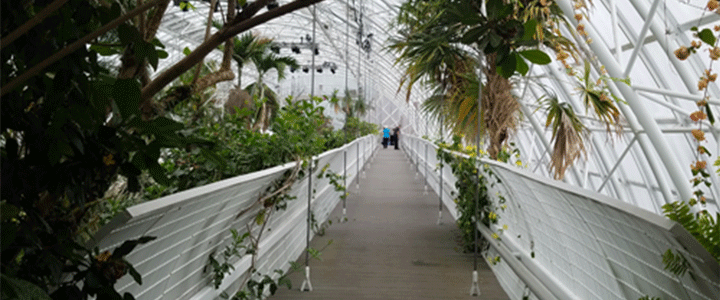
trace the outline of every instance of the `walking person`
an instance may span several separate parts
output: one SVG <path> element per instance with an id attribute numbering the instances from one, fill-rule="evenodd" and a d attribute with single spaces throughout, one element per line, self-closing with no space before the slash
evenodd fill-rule
<path id="1" fill-rule="evenodd" d="M 400 129 L 400 125 L 397 126 L 397 127 L 393 129 L 393 133 L 392 138 L 393 136 L 395 150 L 399 150 L 399 145 Z"/>
<path id="2" fill-rule="evenodd" d="M 383 138 L 382 142 L 383 148 L 387 148 L 390 138 L 390 130 L 386 125 L 383 129 Z"/>

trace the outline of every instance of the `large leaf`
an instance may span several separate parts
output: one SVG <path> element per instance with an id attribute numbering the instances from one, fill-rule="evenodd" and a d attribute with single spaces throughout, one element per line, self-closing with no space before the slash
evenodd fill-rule
<path id="1" fill-rule="evenodd" d="M 484 33 L 485 26 L 478 26 L 469 30 L 465 33 L 461 39 L 461 42 L 465 44 L 471 44 L 479 40 L 480 36 Z"/>
<path id="2" fill-rule="evenodd" d="M 137 115 L 141 112 L 139 108 L 141 101 L 141 92 L 139 83 L 136 79 L 130 78 L 128 79 L 119 79 L 113 84 L 112 91 L 112 95 L 123 119 L 127 120 L 133 115 Z"/>
<path id="3" fill-rule="evenodd" d="M 712 31 L 711 30 L 706 28 L 707 29 L 704 29 L 698 33 L 698 36 L 701 40 L 709 45 L 714 46 L 716 41 L 716 39 Z"/>
<path id="4" fill-rule="evenodd" d="M 527 64 L 524 59 L 517 54 L 515 54 L 517 63 L 516 64 L 516 71 L 522 75 L 526 75 L 529 70 L 529 66 Z"/>
<path id="5" fill-rule="evenodd" d="M 508 16 L 512 11 L 512 5 L 507 5 L 501 0 L 489 0 L 486 4 L 486 9 L 489 20 L 497 20 L 502 19 Z"/>
<path id="6" fill-rule="evenodd" d="M 505 57 L 501 62 L 500 66 L 498 68 L 498 73 L 500 73 L 503 77 L 507 78 L 511 77 L 514 73 L 516 69 L 517 63 L 516 55 L 515 53 L 511 53 L 511 54 L 505 56 Z"/>
<path id="7" fill-rule="evenodd" d="M 33 300 L 50 300 L 51 298 L 41 288 L 30 282 L 16 278 L 13 278 L 4 274 L 0 274 L 0 294 L 3 299 Z"/>
<path id="8" fill-rule="evenodd" d="M 528 50 L 520 51 L 520 54 L 534 64 L 543 65 L 549 64 L 551 62 L 551 58 L 544 52 L 540 50 L 535 49 L 532 49 Z"/>
<path id="9" fill-rule="evenodd" d="M 123 257 L 131 252 L 137 245 L 144 244 L 157 238 L 156 237 L 148 236 L 144 236 L 137 239 L 125 241 L 120 247 L 116 248 L 113 252 L 112 257 L 119 258 Z"/>

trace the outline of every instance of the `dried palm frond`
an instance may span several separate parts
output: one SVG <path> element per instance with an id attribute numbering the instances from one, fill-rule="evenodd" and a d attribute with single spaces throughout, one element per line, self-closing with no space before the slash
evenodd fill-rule
<path id="1" fill-rule="evenodd" d="M 487 66 L 491 67 L 484 69 L 487 82 L 482 91 L 482 100 L 483 122 L 490 141 L 487 151 L 491 158 L 495 159 L 502 148 L 503 144 L 515 130 L 517 126 L 520 106 L 512 92 L 512 82 L 508 79 L 497 73 L 495 69 L 495 55 L 489 55 L 487 58 Z"/>
<path id="2" fill-rule="evenodd" d="M 546 128 L 552 125 L 552 133 L 553 150 L 549 167 L 554 174 L 554 178 L 559 180 L 562 179 L 567 168 L 573 164 L 582 154 L 586 154 L 583 137 L 585 127 L 575 113 L 571 106 L 567 103 L 560 103 L 556 96 L 552 95 L 539 100 L 546 108 L 547 115 Z"/>

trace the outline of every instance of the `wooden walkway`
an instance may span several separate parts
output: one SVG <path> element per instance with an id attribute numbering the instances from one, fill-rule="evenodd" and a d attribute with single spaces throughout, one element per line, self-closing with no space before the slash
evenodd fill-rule
<path id="1" fill-rule="evenodd" d="M 333 241 L 321 254 L 322 261 L 310 259 L 310 277 L 314 289 L 311 293 L 298 291 L 305 276 L 301 270 L 290 275 L 293 285 L 291 291 L 282 286 L 271 299 L 499 299 L 509 299 L 484 261 L 480 258 L 479 274 L 481 295 L 477 297 L 469 296 L 473 263 L 472 254 L 461 253 L 458 243 L 458 229 L 448 213 L 443 213 L 443 225 L 437 225 L 438 197 L 430 190 L 429 195 L 423 195 L 423 177 L 415 178 L 415 172 L 410 170 L 409 163 L 401 151 L 380 149 L 368 169 L 358 191 L 354 182 L 350 186 L 351 195 L 347 200 L 348 222 L 340 224 L 336 222 L 342 215 L 342 204 L 338 205 L 330 218 L 334 220 L 324 236 L 316 236 L 311 243 L 312 247 L 318 249 Z M 297 261 L 304 265 L 304 254 Z"/>

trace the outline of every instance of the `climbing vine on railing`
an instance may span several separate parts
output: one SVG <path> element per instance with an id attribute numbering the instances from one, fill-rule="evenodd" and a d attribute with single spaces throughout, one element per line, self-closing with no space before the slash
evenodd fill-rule
<path id="1" fill-rule="evenodd" d="M 450 166 L 457 180 L 455 186 L 458 192 L 454 199 L 459 216 L 456 222 L 461 231 L 464 249 L 472 252 L 474 245 L 474 233 L 476 197 L 479 191 L 479 198 L 477 210 L 481 216 L 480 221 L 487 226 L 498 223 L 499 216 L 497 211 L 506 209 L 505 198 L 498 194 L 498 206 L 494 205 L 488 194 L 488 187 L 492 187 L 496 183 L 500 183 L 500 179 L 495 176 L 487 165 L 482 165 L 482 172 L 478 173 L 478 160 L 475 147 L 469 146 L 463 147 L 461 143 L 462 137 L 455 135 L 452 144 L 439 143 L 440 148 L 437 155 L 439 159 Z M 519 150 L 509 150 L 505 147 L 497 156 L 507 162 L 513 157 L 519 157 Z M 457 152 L 467 154 L 467 158 L 456 155 Z M 499 239 L 499 235 L 493 232 L 493 238 Z M 503 226 L 501 230 L 507 230 L 507 226 Z M 495 258 L 494 262 L 498 262 L 500 258 Z M 481 150 L 481 155 L 486 155 L 484 151 Z"/>
<path id="2" fill-rule="evenodd" d="M 710 175 L 711 171 L 705 158 L 710 158 L 712 154 L 708 150 L 703 144 L 706 140 L 703 128 L 706 124 L 705 119 L 712 127 L 715 123 L 715 118 L 712 110 L 708 102 L 708 84 L 717 80 L 717 73 L 713 73 L 712 64 L 720 58 L 720 49 L 716 35 L 720 30 L 720 26 L 716 25 L 713 29 L 708 28 L 700 29 L 695 26 L 691 29 L 698 40 L 693 40 L 689 46 L 682 46 L 674 52 L 677 58 L 684 61 L 691 55 L 702 51 L 703 47 L 710 57 L 710 65 L 699 78 L 698 85 L 698 90 L 703 92 L 703 99 L 697 102 L 698 110 L 690 114 L 690 119 L 697 124 L 697 128 L 691 131 L 693 137 L 697 144 L 695 157 L 695 161 L 690 165 L 693 177 L 691 181 L 694 189 L 692 198 L 687 201 L 678 201 L 664 205 L 663 210 L 667 217 L 679 223 L 688 230 L 711 255 L 716 261 L 720 262 L 720 234 L 720 212 L 714 217 L 708 213 L 706 209 L 701 209 L 698 213 L 693 213 L 693 207 L 699 204 L 704 207 L 707 201 L 703 189 L 711 186 Z M 683 276 L 689 269 L 689 264 L 682 254 L 669 249 L 663 255 L 663 261 L 666 269 L 679 276 Z M 720 12 L 720 3 L 716 0 L 708 0 L 706 7 L 707 11 L 714 12 Z M 720 166 L 720 157 L 716 159 L 715 166 Z"/>

